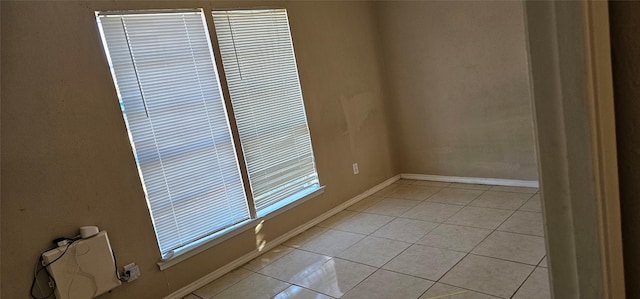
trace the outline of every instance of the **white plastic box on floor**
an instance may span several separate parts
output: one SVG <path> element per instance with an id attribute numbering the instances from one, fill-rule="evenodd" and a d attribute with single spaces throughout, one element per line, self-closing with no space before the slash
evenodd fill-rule
<path id="1" fill-rule="evenodd" d="M 71 244 L 64 255 L 58 260 L 48 266 L 48 270 L 55 280 L 56 284 L 55 294 L 57 299 L 85 299 L 93 298 L 105 293 L 122 284 L 116 275 L 116 270 L 112 252 L 106 231 L 101 231 L 95 236 L 77 241 Z M 61 256 L 65 249 L 65 245 L 52 250 L 48 251 L 43 254 L 44 263 L 47 264 Z"/>

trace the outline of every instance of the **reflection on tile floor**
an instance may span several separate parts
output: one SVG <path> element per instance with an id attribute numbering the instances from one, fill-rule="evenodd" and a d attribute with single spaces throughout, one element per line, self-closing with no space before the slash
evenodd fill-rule
<path id="1" fill-rule="evenodd" d="M 525 298 L 550 299 L 549 285 L 538 188 L 510 187 L 423 181 L 401 180 L 355 204 L 325 221 L 185 297 L 191 299 L 250 298 L 305 298 L 314 299 L 337 298 L 408 298 L 412 299 L 445 298 L 456 299 Z"/>

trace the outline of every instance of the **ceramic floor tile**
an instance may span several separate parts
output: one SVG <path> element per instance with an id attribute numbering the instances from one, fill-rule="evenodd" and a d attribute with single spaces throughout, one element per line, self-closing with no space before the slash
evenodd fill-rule
<path id="1" fill-rule="evenodd" d="M 417 245 L 413 245 L 387 263 L 383 268 L 389 270 L 418 277 L 435 281 L 439 279 L 460 260 L 466 255 L 465 253 L 438 248 Z"/>
<path id="2" fill-rule="evenodd" d="M 538 188 L 526 187 L 503 186 L 502 186 L 494 186 L 489 189 L 493 191 L 512 192 L 516 192 L 523 193 L 534 194 L 538 192 Z"/>
<path id="3" fill-rule="evenodd" d="M 303 244 L 298 248 L 328 256 L 334 256 L 345 250 L 365 237 L 365 235 L 329 229 Z"/>
<path id="4" fill-rule="evenodd" d="M 403 179 L 399 179 L 398 181 L 394 182 L 394 184 L 407 185 L 409 185 L 414 184 L 415 180 Z"/>
<path id="5" fill-rule="evenodd" d="M 540 194 L 536 194 L 527 201 L 519 210 L 525 211 L 536 212 L 542 212 L 542 206 L 541 201 Z"/>
<path id="6" fill-rule="evenodd" d="M 404 213 L 401 217 L 419 220 L 435 222 L 443 222 L 460 210 L 462 207 L 458 205 L 452 205 L 439 203 L 429 202 L 428 201 L 420 204 Z"/>
<path id="7" fill-rule="evenodd" d="M 193 292 L 196 295 L 202 298 L 210 298 L 216 295 L 254 273 L 242 268 L 240 268 L 228 273 L 208 284 Z"/>
<path id="8" fill-rule="evenodd" d="M 294 285 L 292 285 L 280 293 L 275 296 L 274 299 L 331 299 L 333 298 L 328 296 Z"/>
<path id="9" fill-rule="evenodd" d="M 435 299 L 433 298 L 442 299 L 498 299 L 498 297 L 488 295 L 479 293 L 473 291 L 460 288 L 440 283 L 436 283 L 425 293 L 418 299 Z"/>
<path id="10" fill-rule="evenodd" d="M 344 210 L 332 216 L 318 224 L 317 226 L 320 227 L 328 228 L 332 228 L 343 223 L 348 219 L 360 213 L 358 213 L 358 212 L 346 210 Z"/>
<path id="11" fill-rule="evenodd" d="M 470 189 L 477 190 L 481 190 L 485 191 L 490 189 L 493 186 L 489 185 L 475 184 L 455 183 L 451 183 L 448 187 L 455 188 Z"/>
<path id="12" fill-rule="evenodd" d="M 540 267 L 548 268 L 546 267 L 548 267 L 547 260 L 547 256 L 545 256 L 540 262 L 538 265 Z"/>
<path id="13" fill-rule="evenodd" d="M 402 199 L 417 200 L 424 200 L 435 193 L 441 189 L 437 187 L 422 186 L 416 185 L 401 185 L 390 193 L 384 196 L 386 197 Z"/>
<path id="14" fill-rule="evenodd" d="M 384 198 L 383 200 L 379 201 L 368 208 L 363 212 L 382 215 L 393 216 L 399 216 L 408 210 L 416 206 L 422 202 L 414 200 L 399 199 L 393 198 Z"/>
<path id="15" fill-rule="evenodd" d="M 429 201 L 449 204 L 466 205 L 482 194 L 485 191 L 477 190 L 464 189 L 452 188 L 445 188 L 440 191 L 427 199 Z"/>
<path id="16" fill-rule="evenodd" d="M 381 238 L 369 236 L 354 245 L 337 256 L 337 257 L 348 260 L 361 263 L 372 266 L 380 267 L 386 263 L 411 245 L 411 244 L 403 242 Z"/>
<path id="17" fill-rule="evenodd" d="M 415 277 L 380 269 L 373 274 L 342 297 L 345 299 L 391 299 L 414 299 L 419 297 L 426 290 L 433 285 L 433 282 Z"/>
<path id="18" fill-rule="evenodd" d="M 410 243 L 414 243 L 417 241 L 434 228 L 438 226 L 438 223 L 402 218 L 396 218 L 373 233 L 372 236 L 374 236 L 391 239 Z"/>
<path id="19" fill-rule="evenodd" d="M 370 196 L 366 198 L 365 198 L 354 204 L 348 207 L 347 210 L 361 212 L 365 210 L 383 199 L 383 197 L 380 197 Z"/>
<path id="20" fill-rule="evenodd" d="M 334 229 L 367 235 L 372 233 L 389 222 L 395 218 L 390 216 L 379 215 L 364 213 L 358 213 L 346 219 L 340 223 L 331 228 Z"/>
<path id="21" fill-rule="evenodd" d="M 372 196 L 377 197 L 384 197 L 389 194 L 396 190 L 399 186 L 402 186 L 402 184 L 392 184 L 388 186 L 373 194 Z"/>
<path id="22" fill-rule="evenodd" d="M 534 271 L 524 283 L 512 298 L 515 299 L 544 299 L 551 298 L 549 280 L 548 271 L 546 268 L 542 268 L 538 267 Z"/>
<path id="23" fill-rule="evenodd" d="M 256 258 L 250 262 L 244 265 L 243 268 L 253 271 L 256 271 L 262 268 L 283 256 L 291 252 L 293 248 L 285 246 L 277 246 L 277 247 Z"/>
<path id="24" fill-rule="evenodd" d="M 513 212 L 508 210 L 504 210 L 478 207 L 469 207 L 467 206 L 445 221 L 447 224 L 451 224 L 481 228 L 490 229 L 495 229 L 510 216 Z"/>
<path id="25" fill-rule="evenodd" d="M 330 257 L 313 253 L 295 249 L 293 251 L 258 271 L 259 273 L 273 277 L 281 280 L 290 282 L 297 279 L 305 276 L 319 268 L 323 264 L 330 259 Z"/>
<path id="26" fill-rule="evenodd" d="M 526 201 L 532 197 L 532 194 L 523 193 L 507 192 L 487 191 L 473 201 L 468 205 L 472 206 L 483 207 L 499 209 L 516 210 L 522 206 Z"/>
<path id="27" fill-rule="evenodd" d="M 497 259 L 469 254 L 442 278 L 440 282 L 487 294 L 505 298 L 511 297 L 534 269 L 532 266 Z"/>
<path id="28" fill-rule="evenodd" d="M 474 254 L 498 258 L 533 265 L 537 265 L 546 254 L 544 238 L 535 236 L 495 231 L 476 247 L 471 253 Z"/>
<path id="29" fill-rule="evenodd" d="M 270 277 L 255 273 L 228 288 L 213 298 L 218 299 L 234 299 L 238 298 L 249 299 L 269 299 L 281 292 L 291 285 Z"/>
<path id="30" fill-rule="evenodd" d="M 336 298 L 341 296 L 351 289 L 370 275 L 377 270 L 376 268 L 349 261 L 340 259 L 331 259 L 325 263 L 315 271 L 310 273 L 306 276 L 297 277 L 292 283 Z"/>
<path id="31" fill-rule="evenodd" d="M 421 186 L 438 187 L 446 187 L 450 185 L 452 183 L 446 182 L 434 181 L 418 180 L 414 182 L 413 185 Z"/>
<path id="32" fill-rule="evenodd" d="M 497 230 L 503 231 L 526 234 L 541 236 L 544 236 L 544 232 L 542 214 L 540 213 L 520 211 L 517 211 L 507 219 Z"/>
<path id="33" fill-rule="evenodd" d="M 316 226 L 305 231 L 291 239 L 284 242 L 284 245 L 295 248 L 299 248 L 300 247 L 311 240 L 319 236 L 328 230 L 328 228 L 324 228 Z"/>
<path id="34" fill-rule="evenodd" d="M 490 234 L 493 231 L 485 229 L 454 225 L 442 224 L 431 231 L 421 239 L 416 242 L 418 244 L 434 247 L 466 252 L 470 251 Z"/>

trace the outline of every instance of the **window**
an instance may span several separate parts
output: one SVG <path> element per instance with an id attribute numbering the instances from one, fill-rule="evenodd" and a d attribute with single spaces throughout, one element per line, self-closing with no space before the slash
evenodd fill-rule
<path id="1" fill-rule="evenodd" d="M 318 181 L 298 76 L 296 63 L 289 28 L 286 10 L 281 9 L 271 10 L 248 10 L 214 11 L 213 16 L 228 86 L 246 162 L 256 208 L 259 213 L 282 200 L 292 195 L 318 185 Z"/>
<path id="2" fill-rule="evenodd" d="M 97 20 L 148 204 L 162 257 L 166 259 L 250 220 L 260 217 L 318 190 L 319 186 L 286 13 L 285 9 L 267 10 L 213 11 L 228 88 L 237 126 L 231 128 L 226 108 L 204 14 L 201 10 L 118 12 L 97 12 Z M 241 172 L 248 174 L 250 190 L 245 190 Z M 243 154 L 247 165 L 239 165 L 237 152 Z M 240 144 L 234 144 L 233 131 L 239 134 Z"/>

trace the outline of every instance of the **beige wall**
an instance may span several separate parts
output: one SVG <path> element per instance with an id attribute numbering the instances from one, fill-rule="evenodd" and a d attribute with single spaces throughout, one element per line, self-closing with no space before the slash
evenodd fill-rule
<path id="1" fill-rule="evenodd" d="M 396 2 L 378 2 L 379 27 L 383 48 L 386 77 L 389 86 L 393 128 L 402 172 L 438 175 L 530 180 L 537 180 L 527 62 L 522 6 L 520 2 L 474 1 L 470 2 L 423 1 L 400 1 Z"/>
<path id="2" fill-rule="evenodd" d="M 96 28 L 94 11 L 142 8 L 202 7 L 209 12 L 212 2 L 150 2 L 121 2 L 115 1 L 65 2 L 1 1 L 2 27 L 2 167 L 2 298 L 26 298 L 34 265 L 40 252 L 49 246 L 52 238 L 76 235 L 78 226 L 94 224 L 108 231 L 120 265 L 135 261 L 141 266 L 142 276 L 139 280 L 116 289 L 106 298 L 158 298 L 169 294 L 254 249 L 255 239 L 251 232 L 244 233 L 164 271 L 159 271 L 156 264 L 160 257 L 115 91 Z M 366 2 L 316 2 L 224 3 L 214 2 L 216 6 L 282 6 L 288 9 L 302 86 L 320 179 L 326 190 L 324 194 L 267 222 L 264 229 L 267 240 L 271 240 L 373 186 L 398 173 L 389 142 L 389 126 L 385 113 L 381 58 L 378 49 L 373 5 Z M 353 176 L 351 162 L 359 162 L 361 174 Z"/>
<path id="3" fill-rule="evenodd" d="M 536 175 L 521 4 L 502 2 L 467 3 L 423 2 L 385 3 L 359 2 L 301 2 L 119 1 L 70 2 L 1 1 L 2 119 L 2 228 L 2 298 L 26 298 L 33 264 L 52 238 L 75 235 L 78 226 L 95 224 L 108 231 L 120 265 L 135 261 L 141 266 L 142 278 L 116 289 L 107 298 L 158 298 L 173 292 L 255 248 L 255 237 L 249 231 L 161 272 L 158 268 L 159 252 L 110 74 L 97 32 L 93 11 L 100 10 L 201 7 L 207 10 L 220 7 L 287 7 L 321 184 L 326 186 L 325 194 L 268 221 L 263 231 L 269 241 L 400 172 L 462 176 L 536 180 Z M 360 175 L 352 175 L 351 163 L 359 162 Z"/>

